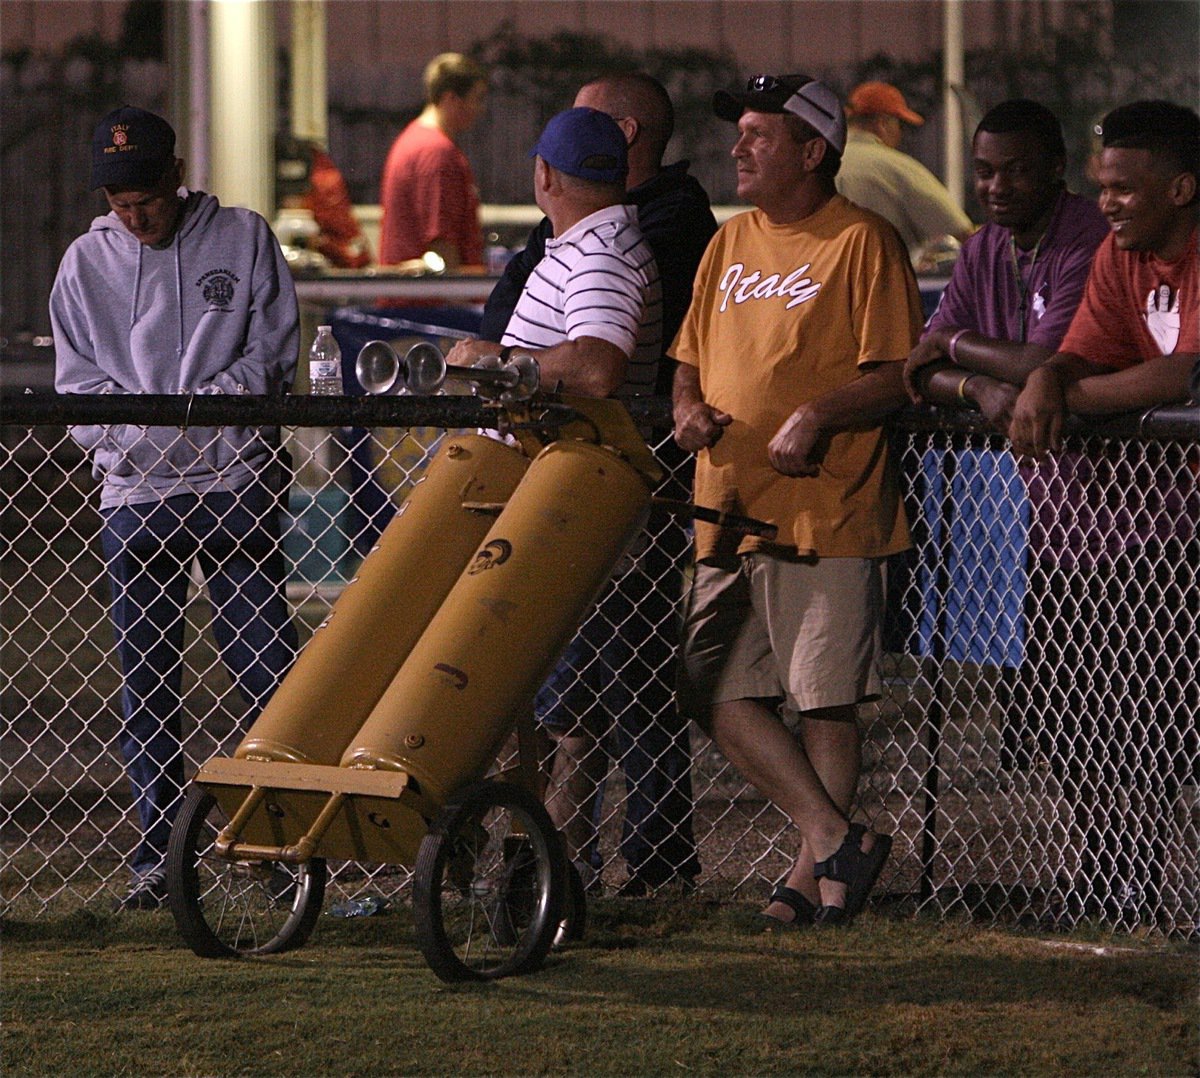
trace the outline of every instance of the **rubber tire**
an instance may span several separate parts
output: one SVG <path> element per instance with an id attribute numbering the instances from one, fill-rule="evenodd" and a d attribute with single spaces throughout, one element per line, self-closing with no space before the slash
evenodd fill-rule
<path id="1" fill-rule="evenodd" d="M 413 876 L 412 905 L 418 945 L 432 971 L 445 982 L 492 980 L 533 971 L 541 966 L 550 949 L 567 900 L 567 863 L 560 837 L 541 803 L 523 788 L 504 782 L 479 782 L 461 790 L 448 803 L 420 845 Z M 531 879 L 528 869 L 515 866 L 513 850 L 518 858 L 532 856 L 534 892 L 515 907 L 509 890 L 515 878 Z"/>
<path id="2" fill-rule="evenodd" d="M 318 857 L 293 867 L 275 866 L 275 870 L 293 874 L 296 886 L 289 906 L 272 896 L 263 880 L 254 878 L 264 868 L 247 862 L 232 862 L 204 855 L 226 819 L 212 795 L 202 787 L 192 785 L 173 824 L 166 863 L 169 906 L 182 937 L 199 957 L 223 958 L 280 953 L 304 945 L 314 930 L 323 902 L 327 876 L 326 862 Z"/>

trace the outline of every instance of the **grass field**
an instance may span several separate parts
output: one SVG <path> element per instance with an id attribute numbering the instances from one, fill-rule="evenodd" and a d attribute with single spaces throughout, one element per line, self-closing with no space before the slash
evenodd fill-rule
<path id="1" fill-rule="evenodd" d="M 1042 937 L 872 912 L 848 930 L 763 936 L 748 905 L 685 899 L 672 902 L 607 900 L 593 903 L 587 940 L 551 957 L 540 973 L 486 985 L 447 986 L 432 977 L 415 946 L 408 911 L 349 921 L 323 916 L 314 939 L 303 949 L 275 958 L 226 962 L 199 960 L 181 944 L 168 913 L 104 916 L 84 911 L 56 920 L 4 922 L 3 1067 L 5 1075 L 500 1075 L 517 1074 L 656 1075 L 1196 1075 L 1200 1070 L 1197 950 L 1180 945 L 1077 935 Z"/>

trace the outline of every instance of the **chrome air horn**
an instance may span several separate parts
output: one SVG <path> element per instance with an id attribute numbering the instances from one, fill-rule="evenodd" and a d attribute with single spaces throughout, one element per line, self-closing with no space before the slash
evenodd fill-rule
<path id="1" fill-rule="evenodd" d="M 386 394 L 404 391 L 416 395 L 430 395 L 439 391 L 447 380 L 471 382 L 479 395 L 509 401 L 528 400 L 539 388 L 540 374 L 537 362 L 528 353 L 514 353 L 508 362 L 502 363 L 498 356 L 485 356 L 478 366 L 463 367 L 448 365 L 440 349 L 432 343 L 421 341 L 411 346 L 402 358 L 387 341 L 378 340 L 365 343 L 357 356 L 355 372 L 360 385 L 368 394 Z"/>

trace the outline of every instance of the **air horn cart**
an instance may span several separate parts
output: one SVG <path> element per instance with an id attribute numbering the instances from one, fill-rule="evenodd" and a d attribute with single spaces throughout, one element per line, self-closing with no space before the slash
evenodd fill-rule
<path id="1" fill-rule="evenodd" d="M 538 393 L 538 367 L 530 356 L 486 360 L 474 368 L 450 368 L 435 345 L 420 343 L 401 358 L 385 341 L 365 344 L 356 368 L 369 392 L 435 393 L 449 379 L 464 380 L 493 403 L 516 445 L 469 432 L 450 436 L 232 756 L 209 759 L 196 774 L 173 826 L 167 864 L 170 907 L 183 937 L 197 954 L 207 957 L 270 954 L 303 945 L 321 913 L 329 859 L 413 866 L 412 907 L 418 943 L 432 971 L 445 981 L 493 979 L 539 968 L 562 922 L 584 917 L 559 835 L 541 804 L 531 717 L 533 697 L 646 518 L 662 471 L 620 402 Z M 491 776 L 498 752 L 515 728 L 519 747 L 517 766 Z"/>

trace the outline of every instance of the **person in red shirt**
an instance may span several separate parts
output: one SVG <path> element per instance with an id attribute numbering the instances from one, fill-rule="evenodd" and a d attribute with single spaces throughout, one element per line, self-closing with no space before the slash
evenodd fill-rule
<path id="1" fill-rule="evenodd" d="M 1200 557 L 1200 492 L 1194 443 L 1132 441 L 1077 458 L 1072 467 L 1065 454 L 1054 461 L 1076 520 L 1088 523 L 1087 571 L 1059 578 L 1054 632 L 1038 642 L 1047 658 L 1042 691 L 1058 715 L 1050 762 L 1084 842 L 1066 913 L 1100 914 L 1121 925 L 1150 921 L 1186 933 L 1195 932 L 1194 902 L 1181 893 L 1168 867 L 1186 857 L 1172 829 L 1175 801 L 1200 768 L 1200 746 L 1195 721 L 1195 641 L 1198 635 L 1195 566 Z M 1082 300 L 1058 352 L 1030 373 L 1013 407 L 1009 435 L 1014 453 L 1041 459 L 1062 449 L 1064 416 L 1128 412 L 1189 399 L 1189 380 L 1200 356 L 1200 116 L 1189 108 L 1158 100 L 1134 102 L 1109 112 L 1100 125 L 1099 205 L 1112 227 L 1093 260 Z"/>
<path id="2" fill-rule="evenodd" d="M 353 209 L 344 177 L 328 153 L 314 142 L 310 147 L 311 171 L 308 191 L 303 197 L 303 205 L 311 211 L 319 230 L 316 240 L 316 249 L 334 266 L 341 268 L 362 268 L 371 261 L 368 241 L 353 214 Z"/>
<path id="3" fill-rule="evenodd" d="M 471 165 L 455 140 L 471 129 L 483 113 L 487 89 L 487 74 L 481 66 L 462 54 L 446 53 L 433 58 L 424 71 L 426 104 L 421 114 L 404 128 L 389 150 L 381 181 L 382 216 L 379 258 L 381 264 L 391 265 L 422 257 L 431 251 L 442 257 L 448 269 L 483 263 L 483 242 L 479 216 L 479 200 Z"/>
<path id="4" fill-rule="evenodd" d="M 1188 399 L 1188 380 L 1200 350 L 1197 243 L 1200 224 L 1200 119 L 1194 110 L 1164 101 L 1139 101 L 1111 111 L 1101 124 L 1102 147 L 1097 173 L 1101 188 L 1099 203 L 1113 230 L 1097 251 L 1080 305 L 1059 351 L 1030 374 L 1015 404 L 1008 432 L 1015 453 L 1039 458 L 1061 449 L 1063 420 L 1067 412 L 1096 416 Z"/>

